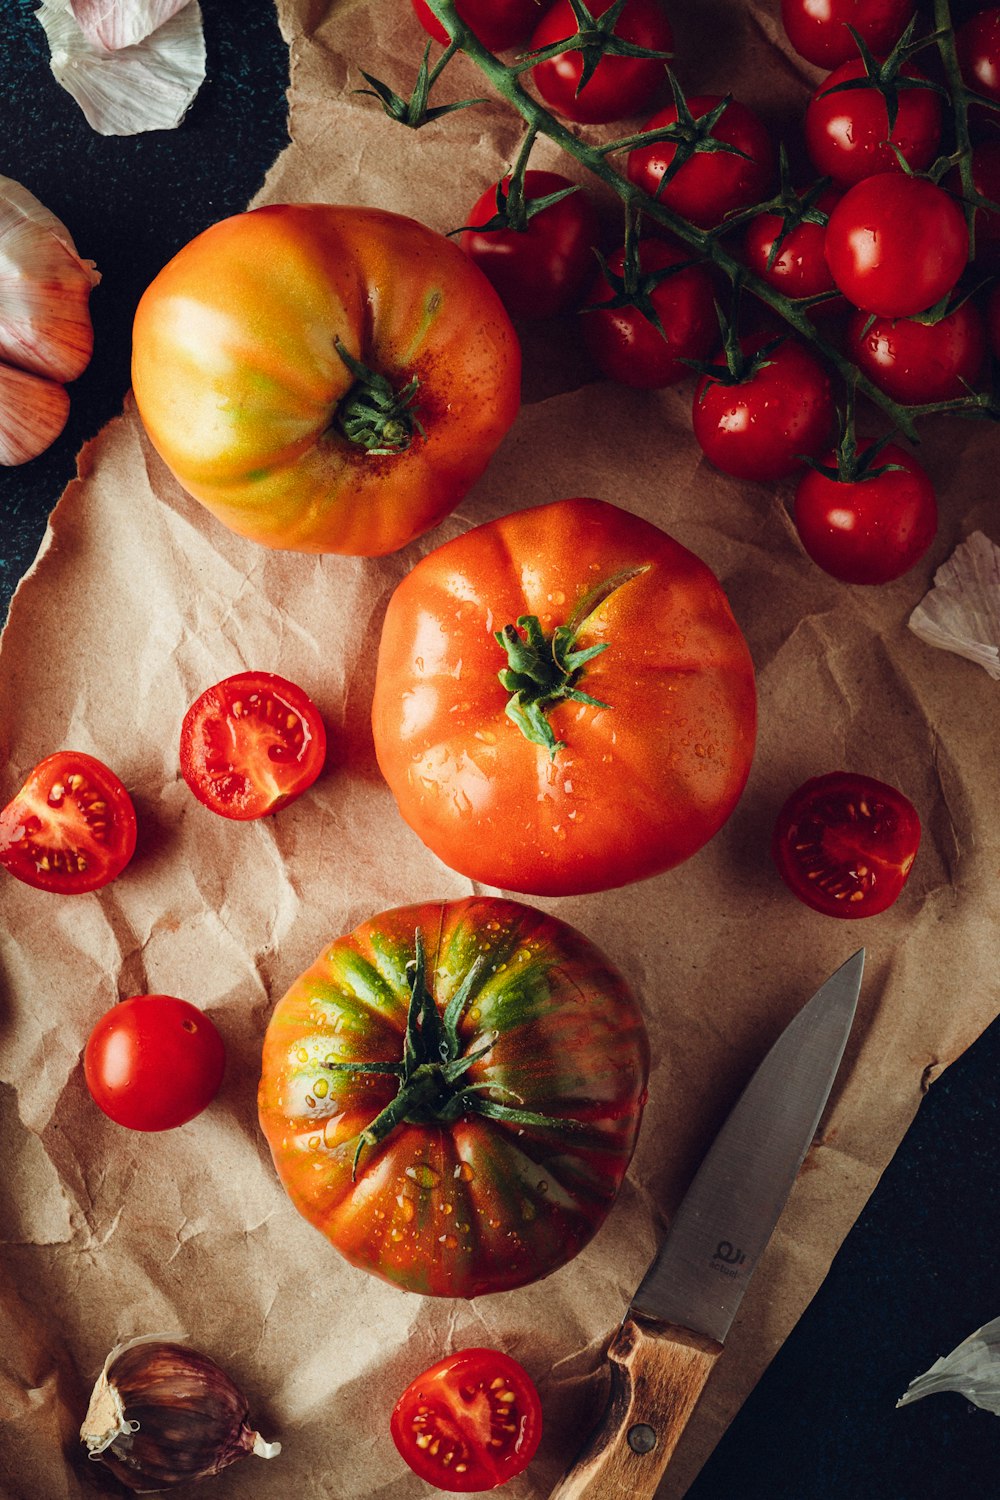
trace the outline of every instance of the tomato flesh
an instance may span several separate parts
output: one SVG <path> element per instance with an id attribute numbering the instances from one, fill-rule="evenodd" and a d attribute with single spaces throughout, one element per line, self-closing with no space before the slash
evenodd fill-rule
<path id="1" fill-rule="evenodd" d="M 134 996 L 115 1006 L 98 1021 L 87 1042 L 84 1055 L 84 1075 L 93 1100 L 108 1117 L 126 1128 L 147 1132 L 176 1128 L 192 1119 L 210 1103 L 220 1087 L 225 1065 L 225 1047 L 219 1032 L 209 1017 L 185 1000 L 165 995 Z"/>
<path id="2" fill-rule="evenodd" d="M 400 1454 L 417 1476 L 446 1491 L 467 1492 L 491 1490 L 524 1471 L 537 1449 L 542 1431 L 541 1405 L 533 1382 L 520 1364 L 507 1355 L 491 1349 L 473 1348 L 450 1354 L 415 1379 L 398 1400 L 391 1416 L 391 1435 Z"/>
<path id="3" fill-rule="evenodd" d="M 119 875 L 134 853 L 137 834 L 136 816 L 130 797 L 118 777 L 96 758 L 80 752 L 58 751 L 46 758 L 33 769 L 24 785 L 0 814 L 0 864 L 27 885 L 61 894 L 85 893 L 101 888 Z"/>
<path id="4" fill-rule="evenodd" d="M 206 690 L 190 707 L 183 721 L 180 744 L 180 765 L 185 779 L 197 799 L 217 814 L 235 820 L 249 820 L 273 813 L 290 803 L 313 783 L 323 768 L 326 752 L 326 735 L 321 715 L 302 689 L 276 674 L 249 672 L 234 675 Z"/>
<path id="5" fill-rule="evenodd" d="M 836 918 L 855 919 L 878 914 L 894 904 L 909 876 L 920 842 L 920 820 L 911 802 L 897 789 L 874 778 L 854 773 L 836 772 L 808 780 L 793 793 L 778 815 L 771 850 L 779 874 L 794 894 L 811 909 Z"/>

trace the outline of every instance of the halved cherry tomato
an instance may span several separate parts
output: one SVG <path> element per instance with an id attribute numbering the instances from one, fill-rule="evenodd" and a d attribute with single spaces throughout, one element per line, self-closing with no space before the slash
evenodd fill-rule
<path id="1" fill-rule="evenodd" d="M 847 772 L 833 772 L 807 781 L 792 794 L 778 815 L 771 851 L 779 873 L 792 892 L 807 906 L 828 916 L 856 919 L 881 913 L 894 903 L 907 880 L 919 846 L 921 830 L 918 814 L 910 801 L 894 787 L 869 776 Z"/>
<path id="2" fill-rule="evenodd" d="M 804 124 L 806 146 L 816 171 L 845 187 L 873 174 L 904 171 L 897 150 L 913 172 L 924 170 L 934 161 L 941 138 L 942 110 L 938 95 L 926 87 L 904 85 L 907 78 L 927 83 L 920 71 L 909 64 L 900 68 L 897 116 L 890 135 L 886 98 L 877 88 L 863 85 L 867 70 L 860 56 L 839 66 L 816 90 L 807 106 Z M 843 89 L 839 86 L 857 80 L 858 87 Z"/>
<path id="3" fill-rule="evenodd" d="M 944 189 L 925 178 L 892 172 L 876 174 L 851 187 L 833 210 L 827 227 L 826 257 L 836 285 L 856 307 L 887 317 L 906 317 L 931 309 L 954 288 L 968 261 L 969 237 L 962 210 Z"/>
<path id="4" fill-rule="evenodd" d="M 798 534 L 809 556 L 826 572 L 843 582 L 862 585 L 885 584 L 903 575 L 922 558 L 935 539 L 939 512 L 931 479 L 919 463 L 902 448 L 890 443 L 879 452 L 872 466 L 878 472 L 853 480 L 839 480 L 808 467 L 797 485 L 794 514 Z M 827 456 L 827 465 L 836 466 L 836 455 Z"/>
<path id="5" fill-rule="evenodd" d="M 470 1348 L 445 1357 L 414 1380 L 401 1395 L 393 1411 L 390 1424 L 393 1440 L 402 1457 L 416 1474 L 441 1490 L 456 1492 L 491 1491 L 524 1471 L 537 1450 L 542 1430 L 541 1404 L 535 1386 L 521 1365 L 505 1353 L 485 1348 Z"/>
<path id="6" fill-rule="evenodd" d="M 541 14 L 540 0 L 457 0 L 455 11 L 489 50 L 503 51 L 521 42 L 530 32 Z M 426 32 L 439 42 L 446 43 L 449 38 L 445 28 L 433 14 L 424 0 L 412 0 L 413 10 Z"/>
<path id="7" fill-rule="evenodd" d="M 47 757 L 34 768 L 22 788 L 0 814 L 0 864 L 19 880 L 40 889 L 66 894 L 94 891 L 117 877 L 135 852 L 137 829 L 135 813 L 129 794 L 117 776 L 95 757 L 79 752 L 59 751 Z"/>
<path id="8" fill-rule="evenodd" d="M 725 150 L 698 150 L 664 184 L 664 176 L 673 161 L 677 146 L 669 140 L 633 148 L 627 159 L 627 175 L 632 182 L 701 229 L 712 228 L 723 222 L 727 213 L 744 208 L 765 197 L 774 174 L 774 149 L 766 126 L 745 104 L 731 98 L 710 133 L 711 139 L 735 149 L 738 154 Z M 704 120 L 723 102 L 723 96 L 707 95 L 689 97 L 686 104 L 695 121 Z M 651 132 L 678 123 L 677 105 L 670 104 L 652 116 L 642 129 Z"/>
<path id="9" fill-rule="evenodd" d="M 967 395 L 981 373 L 986 353 L 986 339 L 982 316 L 970 299 L 934 323 L 924 323 L 911 319 L 872 318 L 861 311 L 852 315 L 846 327 L 845 349 L 849 357 L 881 389 L 902 404 L 919 404 L 950 400 Z"/>
<path id="10" fill-rule="evenodd" d="M 141 1131 L 161 1131 L 185 1124 L 207 1107 L 219 1089 L 225 1066 L 225 1046 L 212 1020 L 188 1001 L 165 995 L 140 995 L 117 1004 L 98 1021 L 87 1042 L 84 1055 L 84 1075 L 93 1100 L 108 1117 L 124 1127 Z"/>
<path id="11" fill-rule="evenodd" d="M 858 55 L 857 43 L 848 28 L 853 27 L 876 56 L 887 56 L 916 9 L 915 0 L 782 0 L 782 20 L 791 43 L 800 56 L 820 67 L 833 68 Z"/>
<path id="12" fill-rule="evenodd" d="M 187 711 L 181 728 L 180 765 L 185 780 L 198 800 L 220 816 L 246 821 L 275 812 L 295 799 L 315 781 L 325 763 L 326 732 L 318 710 L 301 688 L 274 673 L 246 672 L 229 677 L 203 692 Z"/>
<path id="13" fill-rule="evenodd" d="M 538 63 L 531 71 L 532 80 L 545 103 L 558 114 L 579 123 L 604 123 L 637 113 L 649 104 L 666 80 L 665 59 L 605 55 L 583 87 L 579 87 L 585 60 L 579 50 L 569 50 Z M 673 34 L 660 0 L 627 0 L 614 28 L 615 37 L 657 52 L 671 53 L 673 46 Z M 557 0 L 546 10 L 531 39 L 531 51 L 545 48 L 577 35 L 580 28 L 569 0 Z M 612 0 L 589 0 L 588 8 L 595 18 L 601 17 L 612 5 Z"/>

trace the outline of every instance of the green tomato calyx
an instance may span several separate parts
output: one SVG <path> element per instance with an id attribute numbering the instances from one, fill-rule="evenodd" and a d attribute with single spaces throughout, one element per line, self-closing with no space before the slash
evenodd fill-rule
<path id="1" fill-rule="evenodd" d="M 334 425 L 344 438 L 375 456 L 399 455 L 408 449 L 416 432 L 423 438 L 425 432 L 416 415 L 419 380 L 415 376 L 398 392 L 386 376 L 370 369 L 352 355 L 338 337 L 335 341 L 336 352 L 354 377 L 354 382 L 338 404 Z"/>

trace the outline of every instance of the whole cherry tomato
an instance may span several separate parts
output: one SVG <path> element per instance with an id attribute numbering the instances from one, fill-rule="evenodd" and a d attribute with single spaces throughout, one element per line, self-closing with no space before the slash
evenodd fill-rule
<path id="1" fill-rule="evenodd" d="M 1000 139 L 975 144 L 971 153 L 970 164 L 973 187 L 976 192 L 991 203 L 1000 204 Z M 995 270 L 1000 264 L 1000 210 L 978 205 L 974 213 L 975 259 L 977 266 L 984 264 Z M 960 169 L 956 166 L 944 178 L 943 186 L 957 198 L 963 198 L 964 192 Z"/>
<path id="2" fill-rule="evenodd" d="M 826 255 L 834 281 L 851 303 L 864 310 L 888 317 L 906 317 L 930 309 L 951 292 L 967 264 L 969 248 L 968 232 L 962 210 L 945 191 L 927 179 L 898 173 L 886 173 L 870 177 L 850 188 L 833 210 L 827 228 Z"/>
<path id="3" fill-rule="evenodd" d="M 902 576 L 922 558 L 935 538 L 938 520 L 937 504 L 932 483 L 922 466 L 903 449 L 890 443 L 878 453 L 872 464 L 873 473 L 853 480 L 834 479 L 808 466 L 797 484 L 794 506 L 795 523 L 805 551 L 826 572 L 841 581 L 861 585 L 880 585 Z M 836 455 L 829 454 L 825 464 L 836 467 Z"/>
<path id="4" fill-rule="evenodd" d="M 973 15 L 960 26 L 956 33 L 956 48 L 963 78 L 970 89 L 994 101 L 1000 101 L 1000 8 L 987 8 Z M 988 118 L 996 122 L 996 114 L 991 112 Z"/>
<path id="5" fill-rule="evenodd" d="M 34 767 L 21 789 L 0 814 L 0 864 L 21 881 L 36 888 L 62 894 L 84 893 L 99 889 L 117 877 L 134 854 L 137 832 L 135 812 L 128 793 L 118 777 L 96 758 L 80 752 L 57 751 Z"/>
<path id="6" fill-rule="evenodd" d="M 890 135 L 886 97 L 875 87 L 865 86 L 834 92 L 838 85 L 866 78 L 865 63 L 858 57 L 839 66 L 816 90 L 807 106 L 804 125 L 807 150 L 817 171 L 845 187 L 877 173 L 903 172 L 897 153 L 901 153 L 912 171 L 922 171 L 935 160 L 941 139 L 942 113 L 939 96 L 928 87 L 907 87 L 902 81 L 908 78 L 926 81 L 915 67 L 905 64 L 899 72 L 898 113 Z"/>
<path id="7" fill-rule="evenodd" d="M 487 48 L 493 51 L 502 51 L 517 45 L 530 33 L 540 14 L 541 0 L 456 0 L 456 12 Z M 413 10 L 426 32 L 444 45 L 449 40 L 447 31 L 433 14 L 424 0 L 412 0 Z"/>
<path id="8" fill-rule="evenodd" d="M 696 388 L 692 416 L 694 435 L 706 457 L 720 471 L 741 479 L 770 482 L 787 477 L 801 467 L 803 458 L 825 447 L 830 439 L 835 413 L 829 378 L 824 368 L 803 343 L 788 337 L 758 360 L 753 358 L 757 340 L 744 342 L 743 349 L 749 360 L 747 373 L 736 379 L 722 362 L 718 374 L 703 374 Z"/>
<path id="9" fill-rule="evenodd" d="M 982 316 L 970 299 L 933 324 L 909 319 L 872 318 L 863 312 L 854 313 L 846 325 L 845 352 L 876 385 L 902 404 L 920 404 L 949 400 L 967 395 L 981 373 L 986 354 L 986 337 Z"/>
<path id="10" fill-rule="evenodd" d="M 707 229 L 722 223 L 727 213 L 749 206 L 765 196 L 774 175 L 775 163 L 773 144 L 765 126 L 748 107 L 736 100 L 730 100 L 707 135 L 710 139 L 736 148 L 740 155 L 723 150 L 702 150 L 694 153 L 667 183 L 662 180 L 678 149 L 671 140 L 633 148 L 627 159 L 627 174 L 630 180 L 696 226 Z M 724 102 L 723 96 L 709 95 L 688 98 L 686 107 L 695 121 L 703 121 Z M 651 132 L 678 123 L 678 108 L 672 103 L 652 116 L 642 129 Z"/>
<path id="11" fill-rule="evenodd" d="M 544 896 L 608 889 L 669 869 L 691 855 L 719 830 L 737 804 L 749 771 L 757 721 L 750 655 L 720 586 L 706 565 L 655 526 L 601 500 L 576 498 L 522 511 L 478 527 L 426 555 L 396 589 L 386 612 L 378 658 L 372 722 L 377 758 L 405 821 L 449 867 L 492 886 Z"/>
<path id="12" fill-rule="evenodd" d="M 158 1131 L 182 1126 L 201 1112 L 214 1098 L 221 1083 L 225 1065 L 225 1045 L 211 1018 L 185 1000 L 157 994 L 132 997 L 114 1006 L 96 1023 L 84 1052 L 84 1073 L 91 1096 L 102 1111 L 118 1124 L 137 1131 Z"/>
<path id="13" fill-rule="evenodd" d="M 706 358 L 720 342 L 712 280 L 704 266 L 691 264 L 689 254 L 665 240 L 645 239 L 639 245 L 642 295 L 639 300 L 605 308 L 601 305 L 616 300 L 615 289 L 602 270 L 595 279 L 586 298 L 587 313 L 583 320 L 584 339 L 596 364 L 605 376 L 633 388 L 660 389 L 692 373 L 685 360 Z M 623 247 L 608 257 L 608 269 L 613 277 L 622 278 L 626 256 Z M 659 321 L 659 327 L 646 316 L 643 300 L 645 296 Z M 659 272 L 669 273 L 651 284 Z"/>
<path id="14" fill-rule="evenodd" d="M 919 846 L 921 831 L 919 817 L 911 802 L 894 787 L 869 776 L 847 772 L 834 772 L 807 781 L 794 792 L 777 816 L 771 851 L 779 873 L 790 890 L 809 908 L 832 917 L 855 919 L 876 915 L 892 905 L 905 885 Z"/>
<path id="15" fill-rule="evenodd" d="M 789 298 L 796 299 L 817 296 L 834 290 L 834 282 L 825 258 L 826 225 L 803 220 L 784 233 L 784 219 L 780 214 L 768 212 L 756 215 L 747 226 L 744 245 L 745 262 L 754 273 Z M 841 195 L 828 188 L 816 197 L 815 208 L 828 215 Z M 817 306 L 816 312 L 843 309 L 842 298 Z"/>
<path id="16" fill-rule="evenodd" d="M 205 690 L 189 708 L 183 720 L 180 741 L 181 773 L 196 798 L 215 813 L 236 820 L 248 820 L 274 813 L 292 801 L 314 782 L 325 764 L 327 733 L 318 710 L 301 688 L 274 673 L 244 672 L 230 677 Z"/>
<path id="17" fill-rule="evenodd" d="M 524 1471 L 537 1449 L 542 1433 L 542 1412 L 537 1390 L 524 1368 L 508 1355 L 492 1349 L 471 1347 L 447 1356 L 412 1381 L 396 1403 L 391 1418 L 391 1434 L 396 1447 L 410 1468 L 420 1477 L 440 1490 L 455 1492 L 490 1491 Z"/>
<path id="18" fill-rule="evenodd" d="M 568 924 L 518 902 L 483 897 L 402 907 L 379 914 L 330 944 L 276 1005 L 265 1035 L 258 1112 L 279 1176 L 293 1203 L 352 1264 L 410 1291 L 432 1296 L 470 1297 L 525 1285 L 564 1265 L 590 1240 L 612 1207 L 635 1146 L 647 1089 L 649 1045 L 640 1009 L 622 977 L 593 944 Z"/>
<path id="19" fill-rule="evenodd" d="M 577 305 L 594 268 L 593 246 L 600 241 L 600 225 L 594 204 L 586 191 L 580 188 L 528 217 L 525 228 L 465 229 L 459 240 L 462 248 L 490 280 L 511 316 L 518 318 L 549 318 L 569 311 Z M 524 196 L 527 203 L 573 187 L 569 179 L 554 172 L 529 170 L 525 173 Z M 468 215 L 469 226 L 487 224 L 498 212 L 496 184 L 479 197 Z M 511 178 L 503 178 L 501 194 L 506 199 Z"/>
<path id="20" fill-rule="evenodd" d="M 519 410 L 520 353 L 516 335 L 496 292 L 458 246 L 411 219 L 373 208 L 304 204 L 262 207 L 219 222 L 191 241 L 156 277 L 139 302 L 133 333 L 133 385 L 137 406 L 153 444 L 181 484 L 231 528 L 271 547 L 376 556 L 397 549 L 442 520 L 480 475 Z"/>
<path id="21" fill-rule="evenodd" d="M 857 44 L 848 27 L 854 27 L 875 56 L 887 56 L 916 10 L 915 0 L 782 0 L 782 19 L 789 39 L 800 56 L 819 67 L 833 68 L 858 56 Z"/>
<path id="22" fill-rule="evenodd" d="M 585 59 L 580 50 L 569 50 L 537 63 L 530 73 L 539 95 L 552 110 L 570 120 L 589 124 L 609 122 L 639 112 L 649 104 L 664 83 L 666 59 L 606 55 L 602 57 L 588 81 L 580 88 Z M 660 0 L 627 0 L 614 28 L 614 36 L 647 49 L 670 54 L 673 48 L 673 34 Z M 531 51 L 547 48 L 578 34 L 579 25 L 569 0 L 557 0 L 547 8 L 531 39 Z M 610 7 L 613 0 L 587 0 L 590 13 L 598 20 Z"/>

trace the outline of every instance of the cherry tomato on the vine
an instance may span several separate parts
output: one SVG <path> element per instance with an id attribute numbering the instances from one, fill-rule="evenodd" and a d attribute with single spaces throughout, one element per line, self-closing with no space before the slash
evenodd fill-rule
<path id="1" fill-rule="evenodd" d="M 813 455 L 830 441 L 835 411 L 828 373 L 805 345 L 792 337 L 783 340 L 743 379 L 734 383 L 722 363 L 719 376 L 704 374 L 696 387 L 692 416 L 694 435 L 705 455 L 716 468 L 735 477 L 760 482 L 781 480 L 800 468 L 804 455 Z M 752 353 L 754 345 L 744 340 L 744 353 Z"/>
<path id="2" fill-rule="evenodd" d="M 743 153 L 738 155 L 728 151 L 698 151 L 690 157 L 661 189 L 661 182 L 674 157 L 676 145 L 668 140 L 632 149 L 627 159 L 628 179 L 692 223 L 705 230 L 722 223 L 727 213 L 747 207 L 765 196 L 775 173 L 774 145 L 764 124 L 747 106 L 736 100 L 730 100 L 711 132 L 712 138 Z M 723 96 L 709 95 L 688 98 L 687 106 L 696 121 L 708 116 L 722 101 Z M 652 116 L 642 129 L 652 131 L 677 123 L 677 106 L 672 103 Z"/>
<path id="3" fill-rule="evenodd" d="M 898 87 L 898 113 L 890 135 L 886 99 L 876 87 L 864 86 L 833 92 L 836 85 L 866 78 L 865 64 L 860 57 L 842 64 L 817 88 L 806 109 L 804 128 L 808 153 L 818 172 L 844 187 L 875 174 L 904 170 L 896 154 L 899 150 L 912 171 L 922 171 L 934 161 L 940 144 L 942 112 L 938 94 L 927 87 Z M 899 74 L 900 79 L 924 79 L 916 68 L 905 64 Z"/>
<path id="4" fill-rule="evenodd" d="M 180 760 L 182 775 L 196 798 L 215 813 L 236 820 L 250 820 L 278 811 L 306 790 L 317 779 L 326 757 L 326 731 L 318 710 L 301 688 L 274 673 L 244 672 L 227 678 L 204 691 L 186 712 L 181 731 Z"/>
<path id="5" fill-rule="evenodd" d="M 604 123 L 637 113 L 650 104 L 666 79 L 666 59 L 644 58 L 608 55 L 602 57 L 588 82 L 580 89 L 584 58 L 579 50 L 570 50 L 540 62 L 530 72 L 541 99 L 555 112 L 578 123 Z M 639 46 L 664 53 L 673 52 L 673 33 L 660 0 L 627 0 L 613 31 L 615 36 Z M 579 28 L 570 0 L 557 0 L 546 10 L 531 39 L 531 51 L 546 48 L 577 35 Z M 596 20 L 610 8 L 612 0 L 589 0 L 588 8 Z"/>
<path id="6" fill-rule="evenodd" d="M 516 45 L 526 38 L 537 21 L 540 13 L 540 0 L 456 0 L 456 12 L 487 48 L 493 51 L 503 51 Z M 412 0 L 413 9 L 422 26 L 435 40 L 445 44 L 448 40 L 448 32 L 433 14 L 424 0 Z"/>
<path id="7" fill-rule="evenodd" d="M 405 1462 L 420 1477 L 441 1490 L 457 1492 L 490 1491 L 524 1471 L 537 1449 L 542 1433 L 542 1409 L 535 1386 L 522 1366 L 509 1356 L 493 1349 L 469 1348 L 447 1356 L 412 1381 L 395 1405 L 390 1421 L 392 1439 Z"/>
<path id="8" fill-rule="evenodd" d="M 62 894 L 84 893 L 101 888 L 119 875 L 134 853 L 137 834 L 135 810 L 123 783 L 100 760 L 81 752 L 57 751 L 33 768 L 25 783 L 0 814 L 0 865 L 21 881 L 36 888 Z"/>
<path id="9" fill-rule="evenodd" d="M 644 277 L 677 265 L 681 268 L 661 278 L 649 293 L 649 301 L 660 322 L 662 331 L 647 317 L 641 305 L 601 306 L 613 299 L 614 289 L 601 271 L 587 294 L 583 329 L 586 343 L 599 369 L 610 379 L 635 388 L 660 389 L 692 373 L 684 360 L 706 358 L 719 343 L 719 327 L 711 278 L 705 267 L 691 264 L 689 253 L 663 240 L 644 238 L 639 247 L 640 267 Z M 608 269 L 614 276 L 622 277 L 626 257 L 623 247 L 608 257 Z"/>
<path id="10" fill-rule="evenodd" d="M 782 0 L 782 20 L 789 39 L 800 56 L 820 67 L 835 68 L 841 63 L 858 56 L 857 44 L 849 28 L 854 27 L 876 57 L 887 55 L 915 12 L 915 0 Z"/>
<path id="11" fill-rule="evenodd" d="M 221 1083 L 225 1065 L 225 1046 L 211 1018 L 188 1002 L 168 995 L 137 995 L 114 1006 L 96 1024 L 85 1047 L 84 1072 L 89 1091 L 98 1107 L 117 1124 L 139 1131 L 160 1131 L 183 1125 L 200 1113 L 213 1100 Z"/>
<path id="12" fill-rule="evenodd" d="M 974 14 L 959 27 L 956 33 L 956 48 L 963 78 L 970 89 L 992 100 L 1000 101 L 1000 8 L 989 8 Z M 996 121 L 997 116 L 991 112 L 990 118 Z"/>
<path id="13" fill-rule="evenodd" d="M 779 873 L 790 890 L 811 909 L 832 917 L 856 919 L 876 915 L 894 904 L 907 879 L 919 846 L 921 830 L 918 814 L 910 801 L 895 788 L 870 776 L 847 772 L 833 772 L 807 781 L 794 792 L 778 814 L 771 851 Z"/>
<path id="14" fill-rule="evenodd" d="M 593 246 L 599 242 L 600 228 L 597 212 L 587 191 L 581 188 L 529 217 L 525 229 L 464 230 L 459 244 L 491 282 L 510 314 L 516 318 L 548 318 L 568 311 L 577 305 L 594 268 Z M 573 186 L 569 179 L 552 171 L 528 170 L 525 174 L 525 200 L 539 199 Z M 470 226 L 485 224 L 497 213 L 497 188 L 494 184 L 475 202 L 467 218 Z M 502 179 L 505 197 L 511 178 Z"/>
<path id="15" fill-rule="evenodd" d="M 864 312 L 855 312 L 847 323 L 845 352 L 878 387 L 902 404 L 921 404 L 950 400 L 967 395 L 981 373 L 986 353 L 986 338 L 982 316 L 970 299 L 936 322 L 927 324 L 907 318 L 895 319 L 877 317 L 874 321 Z"/>
<path id="16" fill-rule="evenodd" d="M 902 576 L 924 556 L 936 535 L 938 514 L 933 486 L 923 467 L 899 446 L 890 444 L 881 449 L 871 466 L 875 471 L 891 465 L 885 471 L 849 481 L 837 480 L 808 466 L 797 484 L 794 506 L 794 521 L 806 552 L 827 573 L 845 583 L 864 585 L 880 585 Z M 825 460 L 828 467 L 836 467 L 836 454 L 830 453 Z"/>
<path id="17" fill-rule="evenodd" d="M 969 163 L 974 191 L 991 203 L 1000 204 L 1000 139 L 983 142 L 973 147 Z M 984 263 L 995 270 L 1000 262 L 1000 210 L 977 205 L 974 214 L 975 259 L 977 266 Z M 957 165 L 949 171 L 943 182 L 944 187 L 957 198 L 965 196 L 960 169 Z M 1000 113 L 996 117 L 1000 123 Z"/>
<path id="18" fill-rule="evenodd" d="M 796 299 L 816 296 L 836 289 L 825 256 L 826 225 L 803 221 L 782 235 L 784 221 L 780 214 L 768 212 L 757 215 L 747 226 L 744 245 L 745 260 L 750 269 L 762 279 L 789 298 Z M 815 206 L 827 215 L 840 198 L 836 190 L 828 189 L 819 194 Z M 817 306 L 816 313 L 843 309 L 842 298 Z M 780 238 L 773 260 L 770 256 Z"/>
<path id="19" fill-rule="evenodd" d="M 924 178 L 897 173 L 881 173 L 852 186 L 834 208 L 827 227 L 826 255 L 835 283 L 854 306 L 887 317 L 908 317 L 932 308 L 953 289 L 968 262 L 969 235 L 961 209 L 944 189 Z"/>

